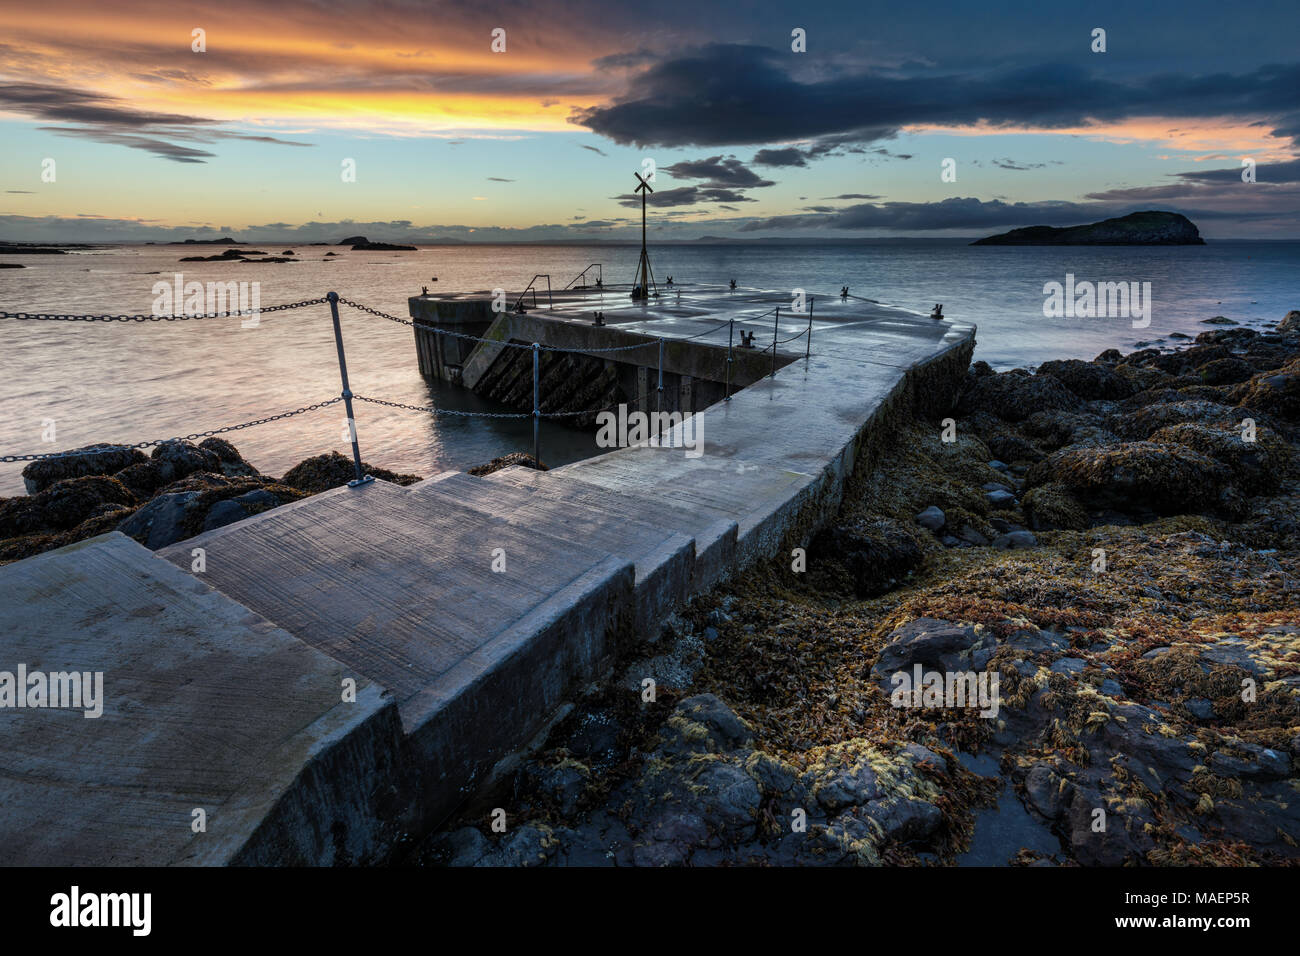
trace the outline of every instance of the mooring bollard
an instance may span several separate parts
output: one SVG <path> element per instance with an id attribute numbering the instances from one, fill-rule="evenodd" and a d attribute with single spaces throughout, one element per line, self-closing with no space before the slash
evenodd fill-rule
<path id="1" fill-rule="evenodd" d="M 331 309 L 342 387 L 342 395 L 345 405 L 353 453 L 356 478 L 347 484 L 350 488 L 374 481 L 373 476 L 363 475 L 361 458 L 352 402 L 352 393 L 349 386 L 338 308 L 339 295 L 332 291 L 326 295 Z"/>
<path id="2" fill-rule="evenodd" d="M 729 320 L 729 335 L 726 365 L 726 382 L 725 401 L 731 401 L 730 391 L 732 372 L 732 344 L 734 332 L 734 319 Z"/>
<path id="3" fill-rule="evenodd" d="M 540 418 L 539 395 L 539 363 L 540 347 L 539 343 L 534 342 L 532 346 L 533 354 L 533 448 L 534 467 L 540 468 L 539 442 L 539 426 Z"/>

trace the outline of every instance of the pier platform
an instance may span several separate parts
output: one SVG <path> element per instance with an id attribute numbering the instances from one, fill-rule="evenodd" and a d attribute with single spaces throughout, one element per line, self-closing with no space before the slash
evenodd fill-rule
<path id="1" fill-rule="evenodd" d="M 772 351 L 774 308 L 782 307 L 777 341 L 807 329 L 809 315 L 790 312 L 789 294 L 704 287 L 661 288 L 660 298 L 638 303 L 613 287 L 565 292 L 522 313 L 493 313 L 483 294 L 412 298 L 411 315 L 419 324 L 474 323 L 488 343 L 452 353 L 427 326 L 414 332 L 422 370 L 444 370 L 467 386 L 497 368 L 508 343 L 542 343 L 612 365 L 637 401 L 653 408 L 659 368 L 673 387 L 664 408 L 692 415 L 700 456 L 685 455 L 686 424 L 656 445 L 621 448 L 546 472 L 510 469 L 481 478 L 447 473 L 405 488 L 379 481 L 332 490 L 151 553 L 117 532 L 0 568 L 0 626 L 9 636 L 9 666 L 104 672 L 104 717 L 90 720 L 73 711 L 0 712 L 0 863 L 319 863 L 380 861 L 400 834 L 438 824 L 544 731 L 579 688 L 605 675 L 618 650 L 648 638 L 674 608 L 719 582 L 803 542 L 836 513 L 854 469 L 863 465 L 896 411 L 945 412 L 956 396 L 973 350 L 975 328 L 858 299 L 816 295 L 809 342 L 793 337 Z M 753 331 L 757 348 L 742 351 L 726 344 L 736 330 Z M 207 833 L 191 832 L 190 816 L 197 807 L 209 807 Z M 339 697 L 348 680 L 358 687 L 355 703 Z M 196 548 L 206 556 L 203 572 L 191 571 Z"/>

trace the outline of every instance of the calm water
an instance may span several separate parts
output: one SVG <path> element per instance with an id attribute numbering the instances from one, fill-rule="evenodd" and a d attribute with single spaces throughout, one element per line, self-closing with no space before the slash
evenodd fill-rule
<path id="1" fill-rule="evenodd" d="M 979 325 L 977 356 L 1002 369 L 1065 357 L 1091 358 L 1109 346 L 1130 349 L 1140 340 L 1165 344 L 1171 332 L 1204 332 L 1201 320 L 1219 314 L 1254 327 L 1269 325 L 1300 304 L 1300 243 L 1217 242 L 1200 248 L 1005 248 L 915 241 L 881 245 L 669 245 L 651 251 L 657 276 L 686 281 L 833 292 L 848 283 L 853 293 L 922 312 L 942 301 L 947 315 Z M 280 413 L 338 395 L 339 381 L 328 308 L 321 306 L 262 316 L 259 328 L 243 330 L 235 319 L 172 323 L 43 323 L 0 320 L 0 454 L 40 453 L 100 441 L 143 441 L 207 430 Z M 344 247 L 294 246 L 304 261 L 280 264 L 177 263 L 183 255 L 219 253 L 222 247 L 122 246 L 57 256 L 3 257 L 28 268 L 0 271 L 0 311 L 149 313 L 154 283 L 181 271 L 187 281 L 259 281 L 262 307 L 323 295 L 328 290 L 404 317 L 407 297 L 426 284 L 438 292 L 521 287 L 536 273 L 549 273 L 560 287 L 590 263 L 604 262 L 607 282 L 630 282 L 638 250 L 626 247 L 483 246 L 431 247 L 404 253 L 353 252 Z M 365 404 L 356 407 L 362 455 L 373 464 L 424 475 L 467 467 L 532 444 L 527 421 L 429 417 Z M 501 411 L 460 390 L 431 387 L 419 376 L 410 329 L 344 308 L 343 327 L 353 391 L 398 402 Z M 345 447 L 341 405 L 226 436 L 262 471 L 276 475 L 309 455 Z M 1154 303 L 1151 327 L 1135 331 L 1127 319 L 1044 319 L 1042 284 L 1065 281 L 1067 271 L 1081 281 L 1150 281 Z M 548 424 L 543 434 L 543 460 L 556 465 L 595 453 L 593 436 Z M 20 465 L 0 463 L 0 496 L 21 493 Z M 55 445 L 41 442 L 46 420 L 56 423 Z M 256 248 L 276 255 L 288 246 L 260 243 Z"/>

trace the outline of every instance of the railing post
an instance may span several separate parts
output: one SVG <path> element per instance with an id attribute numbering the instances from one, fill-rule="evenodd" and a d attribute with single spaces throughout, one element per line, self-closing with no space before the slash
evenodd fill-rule
<path id="1" fill-rule="evenodd" d="M 726 384 L 725 401 L 730 401 L 731 397 L 730 393 L 732 374 L 732 354 L 734 330 L 734 318 L 729 321 L 729 334 L 726 365 Z"/>
<path id="2" fill-rule="evenodd" d="M 774 328 L 772 368 L 771 375 L 774 379 L 777 365 L 777 342 L 779 323 L 779 305 L 774 310 L 775 315 L 774 320 Z"/>
<path id="3" fill-rule="evenodd" d="M 373 476 L 363 475 L 361 459 L 352 402 L 353 394 L 350 389 L 348 380 L 338 307 L 339 295 L 332 291 L 326 295 L 331 311 L 342 385 L 342 395 L 345 405 L 353 453 L 356 478 L 348 483 L 349 487 L 354 487 L 373 481 Z"/>
<path id="4" fill-rule="evenodd" d="M 535 341 L 532 346 L 533 354 L 533 455 L 535 467 L 540 467 L 539 441 L 540 408 L 539 403 L 539 364 L 540 344 Z"/>
<path id="5" fill-rule="evenodd" d="M 813 310 L 815 302 L 815 297 L 809 296 L 809 318 L 806 336 L 806 360 L 810 358 L 811 335 L 813 319 Z"/>
<path id="6" fill-rule="evenodd" d="M 663 381 L 664 353 L 664 340 L 661 336 L 659 340 L 658 357 L 658 373 L 657 396 L 657 412 L 662 413 L 662 401 L 664 388 Z"/>

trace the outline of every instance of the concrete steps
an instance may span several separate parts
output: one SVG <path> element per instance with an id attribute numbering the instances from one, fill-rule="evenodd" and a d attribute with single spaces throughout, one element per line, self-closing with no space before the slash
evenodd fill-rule
<path id="1" fill-rule="evenodd" d="M 502 482 L 488 482 L 481 478 L 458 472 L 448 472 L 409 487 L 409 493 L 476 509 L 489 519 L 500 518 L 531 531 L 553 537 L 562 548 L 572 541 L 632 563 L 635 569 L 635 633 L 638 640 L 651 639 L 663 618 L 689 598 L 695 554 L 693 538 L 664 527 L 639 521 L 607 502 L 600 505 L 535 494 L 527 488 Z"/>
<path id="2" fill-rule="evenodd" d="M 44 866 L 358 862 L 381 852 L 377 795 L 391 782 L 401 735 L 396 708 L 377 685 L 359 678 L 355 702 L 343 703 L 340 683 L 351 671 L 117 532 L 0 567 L 0 630 L 5 636 L 4 671 L 102 674 L 102 715 L 86 718 L 86 707 L 4 708 L 0 718 L 0 866 Z M 195 810 L 203 810 L 207 830 L 194 833 Z"/>
<path id="3" fill-rule="evenodd" d="M 394 695 L 415 764 L 432 792 L 422 809 L 433 817 L 446 814 L 488 774 L 496 762 L 521 748 L 547 721 L 576 683 L 589 681 L 607 669 L 618 639 L 630 630 L 634 601 L 632 563 L 574 541 L 566 541 L 447 498 L 376 481 L 356 488 L 342 487 L 164 548 L 158 554 L 188 570 L 196 547 L 205 552 L 203 580 Z M 494 558 L 503 557 L 504 571 L 493 571 Z"/>
<path id="4" fill-rule="evenodd" d="M 618 517 L 629 515 L 656 527 L 675 531 L 694 539 L 694 564 L 690 589 L 693 594 L 708 589 L 725 575 L 735 556 L 738 523 L 731 514 L 713 505 L 670 492 L 666 495 L 629 493 L 596 483 L 583 481 L 566 469 L 544 472 L 517 465 L 488 474 L 481 480 L 496 485 L 509 485 L 526 489 L 549 499 L 585 509 L 592 509 Z"/>

